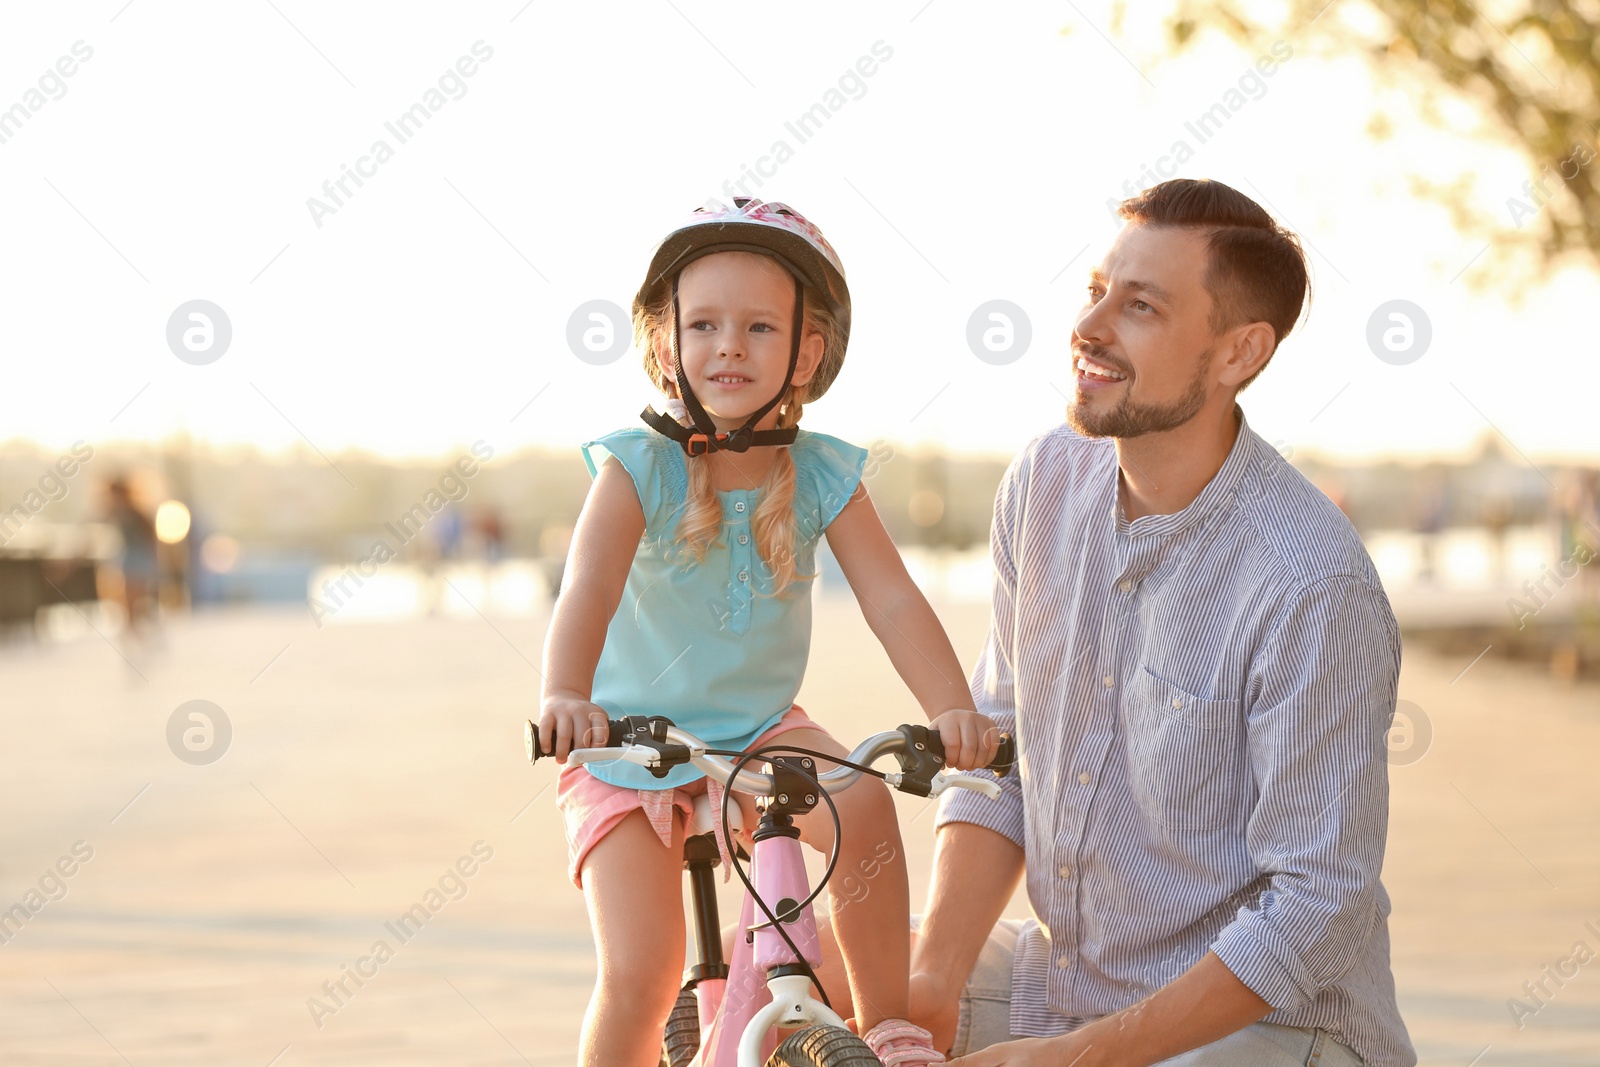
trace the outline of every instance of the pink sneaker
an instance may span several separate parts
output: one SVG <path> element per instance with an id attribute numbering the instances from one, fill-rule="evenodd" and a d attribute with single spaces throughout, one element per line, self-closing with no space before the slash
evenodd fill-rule
<path id="1" fill-rule="evenodd" d="M 946 1057 L 933 1047 L 930 1032 L 904 1020 L 887 1018 L 863 1035 L 863 1040 L 886 1067 L 928 1067 L 946 1062 Z"/>

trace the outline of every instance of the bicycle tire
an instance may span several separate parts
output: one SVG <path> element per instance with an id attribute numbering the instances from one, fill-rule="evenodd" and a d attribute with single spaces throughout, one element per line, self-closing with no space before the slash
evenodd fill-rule
<path id="1" fill-rule="evenodd" d="M 689 1067 L 699 1049 L 701 1041 L 698 1000 L 693 990 L 686 989 L 681 991 L 666 1024 L 664 1034 L 661 1067 Z"/>
<path id="2" fill-rule="evenodd" d="M 812 1026 L 799 1031 L 784 1041 L 767 1060 L 766 1067 L 882 1067 L 881 1062 L 858 1036 L 848 1030 L 829 1026 Z"/>

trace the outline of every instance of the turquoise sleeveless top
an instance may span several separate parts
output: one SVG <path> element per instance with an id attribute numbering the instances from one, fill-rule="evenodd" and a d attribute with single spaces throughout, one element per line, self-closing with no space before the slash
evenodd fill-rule
<path id="1" fill-rule="evenodd" d="M 796 579 L 780 598 L 772 596 L 771 573 L 760 558 L 751 524 L 762 490 L 719 491 L 723 514 L 722 535 L 698 566 L 668 561 L 688 493 L 687 458 L 678 444 L 645 427 L 617 431 L 581 446 L 591 476 L 612 456 L 627 470 L 637 490 L 647 524 L 598 662 L 591 699 L 613 715 L 663 715 L 719 749 L 743 749 L 782 718 L 799 691 L 809 652 L 812 619 L 810 578 Z M 798 574 L 814 575 L 816 542 L 852 496 L 861 478 L 868 452 L 835 438 L 801 429 L 790 449 L 796 470 L 795 551 Z M 612 785 L 645 789 L 674 788 L 703 776 L 692 766 L 677 767 L 660 780 L 638 765 L 612 761 L 586 766 L 592 775 Z"/>

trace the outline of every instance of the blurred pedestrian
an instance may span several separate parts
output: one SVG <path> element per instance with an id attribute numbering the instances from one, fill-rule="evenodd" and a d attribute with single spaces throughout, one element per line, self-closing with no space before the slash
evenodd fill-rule
<path id="1" fill-rule="evenodd" d="M 137 501 L 133 490 L 125 477 L 119 474 L 106 486 L 109 497 L 108 519 L 117 529 L 121 542 L 117 558 L 117 599 L 125 613 L 127 632 L 137 640 L 153 636 L 160 581 L 157 551 L 158 543 L 153 519 Z"/>

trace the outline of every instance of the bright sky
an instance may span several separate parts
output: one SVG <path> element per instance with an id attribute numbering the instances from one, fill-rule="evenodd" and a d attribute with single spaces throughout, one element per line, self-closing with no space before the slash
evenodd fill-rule
<path id="1" fill-rule="evenodd" d="M 1572 271 L 1513 308 L 1496 288 L 1468 289 L 1482 243 L 1453 231 L 1443 209 L 1410 195 L 1409 173 L 1444 181 L 1475 172 L 1484 208 L 1499 212 L 1532 173 L 1512 152 L 1439 134 L 1414 122 L 1403 96 L 1379 96 L 1360 63 L 1317 60 L 1307 40 L 1283 40 L 1272 76 L 1245 83 L 1226 122 L 1203 141 L 1190 126 L 1273 50 L 1213 41 L 1178 61 L 1163 61 L 1156 24 L 1132 25 L 1114 48 L 1107 4 L 816 3 L 773 14 L 735 2 L 649 0 L 635 4 L 314 5 L 301 0 L 219 5 L 105 2 L 8 8 L 0 18 L 0 108 L 38 106 L 0 131 L 0 194 L 9 206 L 0 270 L 5 368 L 0 434 L 66 443 L 160 438 L 184 427 L 203 439 L 283 448 L 305 439 L 327 454 L 354 447 L 410 456 L 450 453 L 481 437 L 496 449 L 571 444 L 634 421 L 652 394 L 632 352 L 595 366 L 568 348 L 568 318 L 590 300 L 628 306 L 654 243 L 687 211 L 758 165 L 768 173 L 754 194 L 791 203 L 821 226 L 843 257 L 857 303 L 849 363 L 827 398 L 806 409 L 807 426 L 842 436 L 1006 454 L 1060 419 L 1071 377 L 1064 353 L 1087 273 L 1115 235 L 1106 205 L 1183 140 L 1193 154 L 1174 174 L 1219 178 L 1253 196 L 1306 238 L 1317 288 L 1312 315 L 1242 402 L 1266 438 L 1341 455 L 1460 453 L 1492 424 L 1529 457 L 1600 457 L 1593 405 L 1600 381 L 1588 328 L 1600 281 Z M 1366 343 L 1369 316 L 1397 298 L 1420 305 L 1432 324 L 1429 350 L 1406 366 L 1381 362 Z M 222 307 L 233 329 L 228 349 L 209 365 L 186 364 L 167 345 L 168 318 L 196 298 Z M 1005 364 L 978 359 L 967 342 L 969 317 L 991 299 L 1020 306 L 1032 326 L 1027 351 Z M 370 175 L 317 224 L 306 201 L 358 163 Z M 386 127 L 441 84 L 438 110 L 404 142 Z M 1391 110 L 1400 134 L 1378 145 L 1363 132 L 1375 106 Z M 790 124 L 819 103 L 831 116 L 802 141 Z M 383 139 L 385 161 L 360 163 Z"/>

